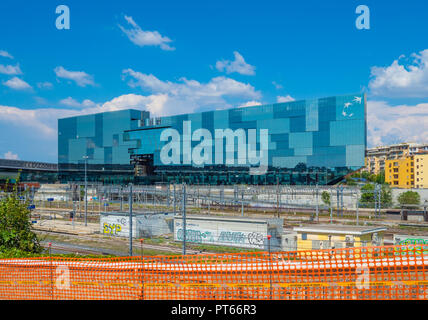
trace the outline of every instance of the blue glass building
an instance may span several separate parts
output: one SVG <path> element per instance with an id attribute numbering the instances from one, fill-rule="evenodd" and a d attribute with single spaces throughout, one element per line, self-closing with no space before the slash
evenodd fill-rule
<path id="1" fill-rule="evenodd" d="M 263 184 L 334 184 L 349 173 L 363 167 L 366 147 L 366 98 L 364 94 L 347 95 L 242 108 L 238 108 L 156 118 L 150 118 L 148 111 L 127 110 L 61 119 L 58 123 L 58 160 L 60 180 L 65 181 L 83 179 L 85 160 L 87 163 L 89 180 L 101 181 L 105 183 L 133 183 L 178 182 L 209 184 L 232 184 L 236 183 Z"/>

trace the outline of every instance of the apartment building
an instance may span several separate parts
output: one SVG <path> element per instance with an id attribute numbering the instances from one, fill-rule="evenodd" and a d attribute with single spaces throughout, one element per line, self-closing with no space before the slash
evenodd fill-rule
<path id="1" fill-rule="evenodd" d="M 411 189 L 409 188 L 428 188 L 428 152 L 418 151 L 418 152 L 400 159 L 395 159 L 385 160 L 385 182 L 391 185 L 391 187 Z"/>
<path id="2" fill-rule="evenodd" d="M 373 174 L 378 174 L 382 171 L 386 172 L 386 168 L 385 163 L 386 160 L 393 160 L 405 158 L 409 156 L 423 152 L 428 152 L 428 144 L 406 143 L 401 143 L 388 146 L 382 146 L 368 149 L 366 153 L 365 164 L 365 170 L 363 170 Z"/>
<path id="3" fill-rule="evenodd" d="M 385 160 L 385 168 L 386 166 L 385 175 L 385 182 L 393 187 L 400 188 L 413 188 L 414 182 L 414 174 L 415 176 L 414 168 L 414 164 L 413 157 L 405 157 L 407 158 L 397 159 Z"/>
<path id="4" fill-rule="evenodd" d="M 415 180 L 414 182 L 415 188 L 428 188 L 428 152 L 424 153 L 415 154 L 414 157 L 414 162 Z"/>

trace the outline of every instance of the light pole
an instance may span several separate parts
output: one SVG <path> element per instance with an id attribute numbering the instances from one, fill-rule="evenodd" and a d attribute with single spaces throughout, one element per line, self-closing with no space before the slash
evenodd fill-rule
<path id="1" fill-rule="evenodd" d="M 87 226 L 87 161 L 89 157 L 90 156 L 83 156 L 83 159 L 85 159 L 85 226 Z"/>
<path id="2" fill-rule="evenodd" d="M 267 235 L 268 244 L 269 262 L 269 266 L 270 268 L 269 273 L 270 291 L 270 299 L 271 301 L 273 296 L 272 293 L 272 268 L 271 251 L 271 246 L 270 242 L 271 238 L 271 235 Z"/>
<path id="3" fill-rule="evenodd" d="M 132 256 L 133 254 L 132 242 L 133 234 L 132 230 L 133 226 L 132 216 L 133 212 L 133 196 L 132 183 L 130 183 L 129 186 L 129 228 L 129 255 Z"/>
<path id="4" fill-rule="evenodd" d="M 186 226 L 186 186 L 184 182 L 182 185 L 182 213 L 183 231 L 183 256 L 186 255 L 186 231 L 187 233 Z"/>

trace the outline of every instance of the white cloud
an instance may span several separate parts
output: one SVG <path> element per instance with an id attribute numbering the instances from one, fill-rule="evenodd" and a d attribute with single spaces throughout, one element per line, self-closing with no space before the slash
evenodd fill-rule
<path id="1" fill-rule="evenodd" d="M 3 82 L 3 85 L 15 90 L 31 90 L 32 88 L 28 83 L 16 77 L 13 77 L 13 78 L 5 82 Z"/>
<path id="2" fill-rule="evenodd" d="M 8 58 L 13 59 L 13 56 L 9 53 L 7 51 L 1 50 L 0 51 L 0 56 Z"/>
<path id="3" fill-rule="evenodd" d="M 3 157 L 5 158 L 3 159 L 12 160 L 19 160 L 19 159 L 18 155 L 13 153 L 12 151 L 9 151 L 5 153 Z"/>
<path id="4" fill-rule="evenodd" d="M 0 63 L 0 74 L 13 75 L 17 75 L 22 74 L 22 72 L 19 66 L 19 65 L 14 66 L 10 65 L 1 65 Z"/>
<path id="5" fill-rule="evenodd" d="M 21 109 L 16 107 L 8 106 L 0 106 L 0 121 L 7 124 L 11 125 L 16 125 L 17 128 L 32 128 L 35 135 L 42 137 L 46 137 L 48 136 L 52 137 L 56 135 L 56 132 L 54 128 L 54 121 L 56 121 L 55 117 L 64 112 L 64 110 L 50 108 L 36 109 Z M 14 136 L 13 132 L 11 136 Z M 16 134 L 20 135 L 18 132 Z"/>
<path id="6" fill-rule="evenodd" d="M 54 68 L 54 71 L 57 77 L 74 81 L 79 86 L 84 87 L 88 85 L 95 85 L 93 78 L 93 77 L 85 72 L 81 71 L 70 71 L 61 66 Z"/>
<path id="7" fill-rule="evenodd" d="M 38 88 L 43 89 L 51 89 L 53 88 L 53 84 L 49 82 L 38 82 L 37 85 Z"/>
<path id="8" fill-rule="evenodd" d="M 96 104 L 92 101 L 88 99 L 83 100 L 81 103 L 71 97 L 69 97 L 65 99 L 62 99 L 59 103 L 62 105 L 79 108 L 87 108 L 96 106 Z"/>
<path id="9" fill-rule="evenodd" d="M 277 96 L 277 103 L 281 103 L 295 101 L 295 99 L 289 95 L 285 96 Z"/>
<path id="10" fill-rule="evenodd" d="M 164 95 L 158 95 L 144 96 L 132 94 L 120 96 L 101 104 L 97 104 L 88 99 L 80 103 L 70 97 L 64 100 L 68 101 L 69 105 L 74 103 L 72 101 L 76 102 L 81 109 L 40 108 L 34 109 L 24 109 L 11 106 L 6 106 L 0 105 L 0 129 L 4 123 L 16 127 L 16 133 L 9 133 L 10 136 L 19 136 L 21 128 L 31 129 L 30 132 L 42 140 L 57 138 L 57 120 L 60 118 L 104 112 L 134 108 L 134 109 L 154 111 L 158 108 L 162 109 L 161 105 L 165 100 Z"/>
<path id="11" fill-rule="evenodd" d="M 156 114 L 164 109 L 163 105 L 167 100 L 167 95 L 155 95 L 145 96 L 133 94 L 127 94 L 115 98 L 104 103 L 87 103 L 81 102 L 82 107 L 71 109 L 48 108 L 26 109 L 9 106 L 4 106 L 0 105 L 0 152 L 4 152 L 13 149 L 23 157 L 28 157 L 29 159 L 43 161 L 56 161 L 57 157 L 57 123 L 59 118 L 98 113 L 101 112 L 114 111 L 132 108 L 140 110 L 148 110 Z M 13 137 L 13 139 L 9 139 L 5 137 Z"/>
<path id="12" fill-rule="evenodd" d="M 387 102 L 381 101 L 376 101 L 368 100 L 367 105 L 368 145 L 370 147 L 402 142 L 428 142 L 428 103 L 423 103 L 413 106 L 404 105 L 390 106 Z"/>
<path id="13" fill-rule="evenodd" d="M 167 37 L 163 36 L 157 31 L 145 31 L 141 29 L 139 25 L 134 21 L 132 17 L 128 16 L 125 16 L 126 21 L 133 27 L 129 29 L 126 29 L 119 24 L 119 28 L 126 34 L 130 41 L 137 45 L 141 47 L 144 46 L 158 46 L 164 50 L 176 50 L 167 44 L 173 41 Z"/>
<path id="14" fill-rule="evenodd" d="M 376 66 L 371 68 L 371 79 L 369 83 L 369 87 L 373 95 L 389 97 L 428 97 L 428 49 L 422 51 L 418 54 L 414 53 L 408 60 L 402 55 L 388 67 L 378 67 Z"/>
<path id="15" fill-rule="evenodd" d="M 227 102 L 231 99 L 240 101 L 234 105 L 250 99 L 256 100 L 261 98 L 260 92 L 256 91 L 253 86 L 223 76 L 212 78 L 208 83 L 201 83 L 195 80 L 191 80 L 184 78 L 180 78 L 178 82 L 164 81 L 160 80 L 152 74 L 145 74 L 129 69 L 123 70 L 123 80 L 129 79 L 127 84 L 133 88 L 139 87 L 144 90 L 148 90 L 153 94 L 162 96 L 162 110 L 159 105 L 156 109 L 156 115 L 168 115 L 193 112 L 199 110 L 225 108 L 229 108 L 235 106 Z"/>
<path id="16" fill-rule="evenodd" d="M 216 69 L 222 72 L 224 71 L 228 74 L 235 72 L 236 72 L 243 75 L 255 75 L 255 67 L 246 63 L 243 57 L 239 52 L 235 51 L 234 52 L 235 60 L 231 61 L 229 60 L 225 60 L 217 61 L 216 64 Z"/>
<path id="17" fill-rule="evenodd" d="M 263 104 L 257 101 L 249 101 L 247 102 L 242 104 L 237 107 L 238 108 L 243 108 L 247 107 L 256 106 L 262 105 Z"/>
<path id="18" fill-rule="evenodd" d="M 100 108 L 105 111 L 113 111 L 125 109 L 129 109 L 146 110 L 151 112 L 151 114 L 158 115 L 162 114 L 163 109 L 165 104 L 168 100 L 168 96 L 164 94 L 145 96 L 133 94 L 127 94 L 115 98 L 105 103 Z"/>

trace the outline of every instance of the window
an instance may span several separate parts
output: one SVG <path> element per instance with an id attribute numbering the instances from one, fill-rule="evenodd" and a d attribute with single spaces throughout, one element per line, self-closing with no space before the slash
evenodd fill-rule
<path id="1" fill-rule="evenodd" d="M 302 233 L 302 240 L 307 240 L 307 234 L 306 233 Z"/>

